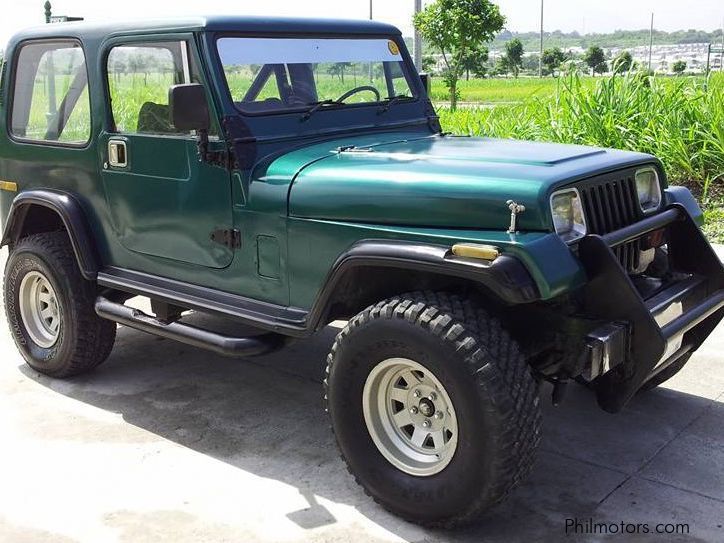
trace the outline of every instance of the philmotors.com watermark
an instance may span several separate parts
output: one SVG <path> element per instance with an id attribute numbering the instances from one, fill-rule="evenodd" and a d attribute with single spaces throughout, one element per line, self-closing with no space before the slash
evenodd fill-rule
<path id="1" fill-rule="evenodd" d="M 599 522 L 592 518 L 585 519 L 573 518 L 569 518 L 565 520 L 565 532 L 566 536 L 578 535 L 625 535 L 648 534 L 673 535 L 688 535 L 690 531 L 689 523 L 635 523 L 623 521 L 617 522 Z"/>

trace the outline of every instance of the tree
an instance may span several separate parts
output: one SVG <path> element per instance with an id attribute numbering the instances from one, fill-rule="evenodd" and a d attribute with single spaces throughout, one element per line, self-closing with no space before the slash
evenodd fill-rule
<path id="1" fill-rule="evenodd" d="M 493 40 L 498 32 L 503 28 L 506 19 L 501 13 L 499 8 L 489 0 L 435 0 L 414 16 L 413 22 L 425 40 L 442 54 L 444 68 L 444 81 L 449 92 L 451 109 L 456 108 L 459 97 L 457 86 L 459 79 L 465 70 L 465 62 L 474 51 L 480 51 L 485 44 Z"/>
<path id="2" fill-rule="evenodd" d="M 112 67 L 112 72 L 117 83 L 120 83 L 122 74 L 126 73 L 127 69 L 126 65 L 123 61 L 119 59 L 114 61 Z"/>
<path id="3" fill-rule="evenodd" d="M 494 75 L 507 75 L 510 71 L 507 60 L 505 56 L 497 57 L 493 70 Z"/>
<path id="4" fill-rule="evenodd" d="M 559 47 L 545 50 L 542 57 L 542 61 L 545 73 L 555 76 L 556 71 L 567 58 L 567 56 Z"/>
<path id="5" fill-rule="evenodd" d="M 346 69 L 352 66 L 352 63 L 348 62 L 338 62 L 330 65 L 327 71 L 330 75 L 339 77 L 341 82 L 344 83 L 344 78 Z"/>
<path id="6" fill-rule="evenodd" d="M 686 61 L 682 60 L 675 61 L 672 67 L 673 72 L 678 75 L 682 75 L 686 70 L 687 69 L 687 65 Z"/>
<path id="7" fill-rule="evenodd" d="M 432 55 L 427 54 L 422 57 L 422 70 L 425 72 L 430 73 L 434 71 L 437 66 L 437 59 Z"/>
<path id="8" fill-rule="evenodd" d="M 537 54 L 531 54 L 523 57 L 522 62 L 522 70 L 525 72 L 537 75 L 539 70 L 540 62 L 540 56 Z"/>
<path id="9" fill-rule="evenodd" d="M 465 75 L 466 80 L 469 80 L 471 72 L 476 77 L 484 77 L 487 71 L 486 64 L 489 59 L 489 52 L 487 47 L 482 46 L 477 50 L 471 51 L 463 58 L 462 65 Z"/>
<path id="10" fill-rule="evenodd" d="M 517 78 L 520 72 L 524 50 L 522 42 L 517 38 L 516 38 L 506 43 L 505 48 L 505 64 L 510 72 Z"/>
<path id="11" fill-rule="evenodd" d="M 602 74 L 608 70 L 605 54 L 602 48 L 598 46 L 592 46 L 585 52 L 584 59 L 585 62 L 591 70 L 594 77 L 596 73 Z"/>
<path id="12" fill-rule="evenodd" d="M 633 67 L 633 57 L 629 51 L 622 51 L 614 60 L 612 65 L 614 73 L 623 73 L 631 71 Z"/>

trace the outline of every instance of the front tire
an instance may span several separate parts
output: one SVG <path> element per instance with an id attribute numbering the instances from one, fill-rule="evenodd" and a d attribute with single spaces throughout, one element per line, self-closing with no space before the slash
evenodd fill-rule
<path id="1" fill-rule="evenodd" d="M 21 239 L 10 254 L 6 265 L 4 279 L 4 302 L 7 319 L 16 346 L 28 364 L 36 371 L 57 378 L 71 377 L 91 370 L 108 358 L 115 340 L 116 324 L 95 315 L 94 304 L 96 296 L 95 285 L 81 277 L 68 236 L 65 232 L 52 232 L 32 235 Z"/>
<path id="2" fill-rule="evenodd" d="M 338 336 L 328 357 L 326 388 L 327 405 L 337 442 L 349 469 L 368 494 L 386 508 L 408 520 L 430 526 L 455 526 L 472 522 L 486 510 L 503 500 L 531 469 L 540 438 L 541 416 L 537 385 L 517 344 L 503 329 L 499 322 L 469 301 L 451 294 L 426 292 L 401 296 L 381 302 L 356 315 Z"/>

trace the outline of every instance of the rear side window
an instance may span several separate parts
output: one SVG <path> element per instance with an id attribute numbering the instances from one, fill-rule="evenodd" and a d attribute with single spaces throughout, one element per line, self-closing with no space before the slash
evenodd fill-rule
<path id="1" fill-rule="evenodd" d="M 111 109 L 116 132 L 131 134 L 137 133 L 142 134 L 181 135 L 189 132 L 179 132 L 171 122 L 168 97 L 170 86 L 177 84 L 199 82 L 198 70 L 189 57 L 188 44 L 184 41 L 137 43 L 113 47 L 110 51 L 107 60 L 108 85 L 111 103 Z"/>
<path id="2" fill-rule="evenodd" d="M 57 142 L 71 144 L 84 144 L 89 141 L 91 133 L 90 105 L 85 57 L 79 43 L 74 41 L 29 42 L 22 46 L 17 57 L 10 126 L 12 135 L 18 138 L 42 142 Z"/>

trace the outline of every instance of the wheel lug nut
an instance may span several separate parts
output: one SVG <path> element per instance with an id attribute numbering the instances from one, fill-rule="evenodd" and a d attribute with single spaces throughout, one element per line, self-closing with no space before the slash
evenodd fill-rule
<path id="1" fill-rule="evenodd" d="M 417 407 L 414 406 L 409 409 L 409 412 L 414 415 L 418 413 L 419 411 Z"/>
<path id="2" fill-rule="evenodd" d="M 422 426 L 425 428 L 430 428 L 431 424 L 432 423 L 428 420 L 424 420 L 426 421 L 423 421 Z"/>
<path id="3" fill-rule="evenodd" d="M 415 398 L 419 398 L 421 395 L 420 391 L 419 390 L 415 390 L 413 394 L 413 395 Z"/>
<path id="4" fill-rule="evenodd" d="M 437 411 L 435 415 L 435 418 L 438 419 L 438 420 L 443 418 L 443 413 L 441 411 Z"/>
<path id="5" fill-rule="evenodd" d="M 437 394 L 435 392 L 431 392 L 428 397 L 429 400 L 434 401 L 437 399 Z"/>

